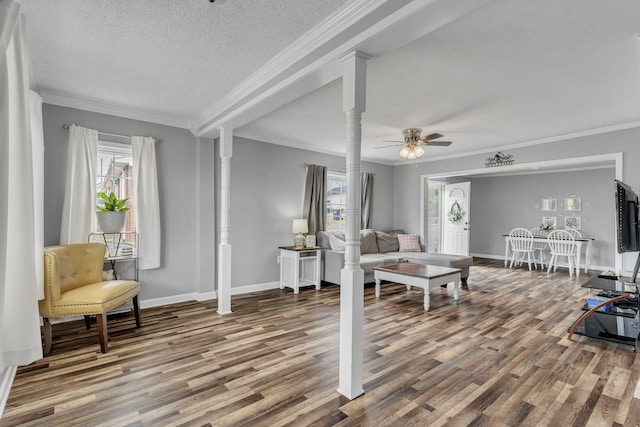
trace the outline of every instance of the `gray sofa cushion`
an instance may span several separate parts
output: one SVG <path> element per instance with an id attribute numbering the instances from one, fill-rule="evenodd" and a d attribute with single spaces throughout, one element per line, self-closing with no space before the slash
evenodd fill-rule
<path id="1" fill-rule="evenodd" d="M 360 238 L 361 254 L 378 253 L 378 249 L 376 235 L 372 229 L 360 230 Z M 319 231 L 316 235 L 316 242 L 318 246 L 327 249 L 332 249 L 330 242 L 330 235 L 344 242 L 346 239 L 344 233 L 336 231 Z"/>
<path id="2" fill-rule="evenodd" d="M 375 231 L 379 253 L 396 252 L 399 250 L 399 242 L 397 238 L 397 234 L 400 234 L 396 231 L 388 232 L 379 231 Z"/>
<path id="3" fill-rule="evenodd" d="M 361 254 L 367 254 L 378 253 L 379 251 L 374 230 L 370 229 L 360 230 L 360 248 Z"/>
<path id="4" fill-rule="evenodd" d="M 327 249 L 331 248 L 329 240 L 329 235 L 332 235 L 337 238 L 344 241 L 345 237 L 342 232 L 334 231 L 318 231 L 316 235 L 316 243 L 319 247 Z"/>

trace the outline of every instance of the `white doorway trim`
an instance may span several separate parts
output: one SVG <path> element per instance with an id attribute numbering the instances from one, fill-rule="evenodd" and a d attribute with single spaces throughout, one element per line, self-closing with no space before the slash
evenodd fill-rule
<path id="1" fill-rule="evenodd" d="M 420 232 L 422 241 L 426 243 L 425 199 L 425 191 L 428 187 L 428 180 L 438 180 L 444 178 L 467 176 L 471 177 L 473 176 L 495 174 L 515 175 L 527 172 L 548 173 L 556 171 L 560 169 L 574 168 L 602 163 L 613 164 L 615 168 L 615 178 L 618 180 L 623 180 L 623 152 L 615 152 L 596 155 L 558 159 L 543 161 L 518 164 L 503 167 L 491 168 L 483 168 L 426 174 L 420 176 Z M 616 252 L 615 257 L 615 267 L 616 271 L 622 271 L 622 255 Z M 615 234 L 615 229 L 611 231 Z"/>

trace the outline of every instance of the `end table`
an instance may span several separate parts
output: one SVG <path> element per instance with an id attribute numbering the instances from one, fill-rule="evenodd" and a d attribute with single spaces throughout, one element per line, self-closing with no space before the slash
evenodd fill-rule
<path id="1" fill-rule="evenodd" d="M 303 286 L 309 286 L 314 285 L 318 291 L 320 288 L 321 252 L 321 247 L 312 247 L 296 248 L 293 246 L 280 246 L 280 289 L 284 289 L 285 286 L 292 288 L 295 294 L 299 294 L 299 288 Z"/>

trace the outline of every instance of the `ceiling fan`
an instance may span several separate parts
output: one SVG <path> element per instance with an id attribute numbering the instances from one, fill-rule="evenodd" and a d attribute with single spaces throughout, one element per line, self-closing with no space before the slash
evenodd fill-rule
<path id="1" fill-rule="evenodd" d="M 385 142 L 395 142 L 400 143 L 376 148 L 385 148 L 393 146 L 403 146 L 400 152 L 400 156 L 411 160 L 422 156 L 425 152 L 421 145 L 442 146 L 448 146 L 452 144 L 452 141 L 434 141 L 444 136 L 439 133 L 432 133 L 421 137 L 422 128 L 408 128 L 402 130 L 404 141 L 395 141 L 385 140 Z"/>

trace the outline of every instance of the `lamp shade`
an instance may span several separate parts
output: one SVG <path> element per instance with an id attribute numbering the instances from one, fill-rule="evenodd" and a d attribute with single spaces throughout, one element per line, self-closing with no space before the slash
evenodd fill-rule
<path id="1" fill-rule="evenodd" d="M 292 231 L 294 233 L 307 233 L 308 231 L 308 224 L 306 219 L 295 219 L 293 220 Z"/>

